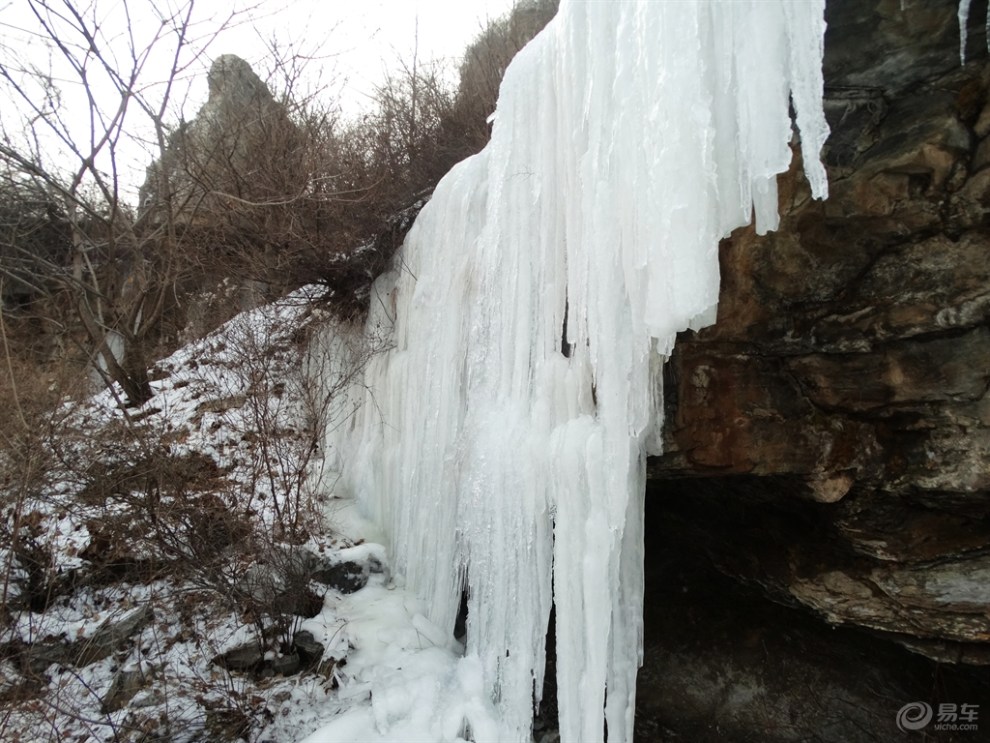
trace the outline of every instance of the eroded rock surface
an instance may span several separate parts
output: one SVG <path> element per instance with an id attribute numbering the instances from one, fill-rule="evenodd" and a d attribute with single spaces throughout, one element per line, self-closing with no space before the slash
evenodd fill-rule
<path id="1" fill-rule="evenodd" d="M 759 525 L 720 566 L 784 599 L 812 608 L 830 622 L 872 628 L 939 659 L 990 663 L 990 222 L 990 111 L 983 3 L 971 8 L 967 64 L 960 66 L 956 0 L 829 0 L 827 7 L 826 100 L 832 133 L 825 154 L 832 194 L 826 202 L 812 202 L 797 164 L 781 183 L 781 229 L 761 238 L 751 229 L 737 231 L 721 245 L 722 290 L 717 324 L 699 333 L 683 333 L 667 368 L 665 454 L 649 463 L 653 479 L 715 477 L 721 495 L 742 500 L 759 490 L 758 509 L 769 500 L 807 502 L 800 529 Z"/>
<path id="2" fill-rule="evenodd" d="M 202 220 L 227 203 L 259 202 L 276 197 L 284 199 L 293 192 L 294 180 L 303 167 L 298 161 L 302 136 L 281 103 L 275 100 L 269 88 L 243 59 L 226 53 L 214 59 L 207 77 L 209 97 L 192 121 L 183 124 L 170 136 L 161 158 L 149 167 L 139 198 L 151 221 L 162 220 L 166 211 L 181 220 Z"/>

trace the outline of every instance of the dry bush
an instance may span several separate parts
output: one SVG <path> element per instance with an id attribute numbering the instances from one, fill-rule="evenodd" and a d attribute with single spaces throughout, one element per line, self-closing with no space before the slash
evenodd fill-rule
<path id="1" fill-rule="evenodd" d="M 374 110 L 355 123 L 343 126 L 339 119 L 308 119 L 331 124 L 303 129 L 316 134 L 309 143 L 319 181 L 332 186 L 326 213 L 336 244 L 320 259 L 312 260 L 313 253 L 287 251 L 290 260 L 283 265 L 296 283 L 319 282 L 334 290 L 345 317 L 357 314 L 365 295 L 363 291 L 386 266 L 421 205 L 444 174 L 459 161 L 483 148 L 491 134 L 487 120 L 495 107 L 499 85 L 508 62 L 556 13 L 558 0 L 537 0 L 518 4 L 507 17 L 491 22 L 467 51 L 460 69 L 460 84 L 456 91 L 447 86 L 442 68 L 435 63 L 424 64 L 416 58 L 399 66 L 376 91 Z"/>
<path id="2" fill-rule="evenodd" d="M 209 392 L 192 423 L 219 432 L 233 464 L 223 470 L 208 456 L 188 452 L 186 445 L 172 444 L 163 420 L 154 417 L 154 407 L 141 412 L 148 417 L 122 416 L 80 442 L 54 444 L 69 479 L 79 484 L 73 500 L 92 514 L 86 524 L 92 541 L 80 556 L 89 563 L 82 580 L 90 584 L 127 580 L 144 581 L 167 574 L 205 589 L 255 624 L 260 644 L 273 650 L 290 644 L 301 614 L 314 613 L 322 603 L 309 589 L 309 569 L 298 545 L 327 530 L 314 470 L 321 460 L 322 435 L 327 426 L 338 425 L 351 411 L 341 398 L 379 348 L 372 342 L 360 343 L 333 357 L 338 363 L 327 373 L 317 373 L 306 359 L 310 332 L 327 314 L 318 302 L 289 310 L 283 305 L 260 308 L 232 322 L 197 359 Z"/>
<path id="3" fill-rule="evenodd" d="M 430 190 L 452 164 L 443 155 L 442 126 L 450 111 L 453 101 L 453 92 L 446 87 L 440 67 L 435 64 L 424 65 L 414 61 L 412 65 L 401 65 L 398 71 L 389 75 L 376 92 L 376 111 L 364 119 L 363 124 L 354 134 L 363 140 L 368 153 L 369 164 L 378 181 L 375 192 L 377 199 L 389 213 L 407 206 L 424 190 Z"/>
<path id="4" fill-rule="evenodd" d="M 147 361 L 178 341 L 180 329 L 188 323 L 180 301 L 232 275 L 276 294 L 304 283 L 321 283 L 332 291 L 331 304 L 339 316 L 360 315 L 368 287 L 402 241 L 418 202 L 455 161 L 483 146 L 501 78 L 509 59 L 557 11 L 554 0 L 517 5 L 510 16 L 490 24 L 466 53 L 457 93 L 445 87 L 440 69 L 413 59 L 380 86 L 375 109 L 358 122 L 348 122 L 314 96 L 297 96 L 298 60 L 290 55 L 275 64 L 285 72 L 278 97 L 257 89 L 257 116 L 226 117 L 223 130 L 179 128 L 162 146 L 163 162 L 149 176 L 157 208 L 137 215 L 103 192 L 65 191 L 51 173 L 39 172 L 7 150 L 0 192 L 0 292 L 7 307 L 3 316 L 3 372 L 0 376 L 0 455 L 4 456 L 2 537 L 10 546 L 3 585 L 9 584 L 15 552 L 35 571 L 29 582 L 43 592 L 58 576 L 43 576 L 44 546 L 25 524 L 25 501 L 45 490 L 53 459 L 82 487 L 83 500 L 126 507 L 94 528 L 93 562 L 108 576 L 135 566 L 134 545 L 147 544 L 162 561 L 184 561 L 223 578 L 224 547 L 244 541 L 244 523 L 257 536 L 253 515 L 264 492 L 276 517 L 250 549 L 303 540 L 308 528 L 307 475 L 334 393 L 299 387 L 310 408 L 306 422 L 295 432 L 280 429 L 280 371 L 266 354 L 270 338 L 240 338 L 238 364 L 250 378 L 247 405 L 257 452 L 248 492 L 235 496 L 221 486 L 222 474 L 201 481 L 183 470 L 191 465 L 164 442 L 163 432 L 129 424 L 105 433 L 95 463 L 82 464 L 60 422 L 57 402 L 75 377 L 78 387 L 109 329 L 129 326 L 122 375 L 108 369 L 107 382 L 124 380 L 124 394 L 133 403 L 149 397 Z M 204 326 L 206 331 L 240 307 L 234 302 Z M 137 452 L 127 467 L 111 458 Z M 155 130 L 164 138 L 166 130 L 160 119 Z M 79 328 L 97 319 L 99 327 Z"/>
<path id="5" fill-rule="evenodd" d="M 545 26 L 557 11 L 558 0 L 534 0 L 517 4 L 509 14 L 488 24 L 467 50 L 460 68 L 460 84 L 454 91 L 444 81 L 443 70 L 435 63 L 423 64 L 414 55 L 411 61 L 401 64 L 376 91 L 376 109 L 348 133 L 366 152 L 366 182 L 375 184 L 373 194 L 382 216 L 398 212 L 430 192 L 442 176 L 457 162 L 478 151 L 487 143 L 490 131 L 487 120 L 495 108 L 499 87 L 506 67 L 516 53 Z"/>
<path id="6" fill-rule="evenodd" d="M 41 516 L 35 508 L 48 497 L 57 463 L 50 443 L 62 435 L 68 411 L 62 404 L 66 396 L 78 395 L 83 387 L 78 366 L 48 358 L 47 344 L 37 342 L 37 324 L 30 318 L 9 318 L 0 310 L 0 615 L 9 620 L 14 609 L 28 605 L 35 608 L 42 607 L 67 587 L 70 577 L 57 572 L 46 533 L 41 529 Z"/>
<path id="7" fill-rule="evenodd" d="M 334 292 L 337 314 L 347 318 L 361 313 L 366 288 L 384 268 L 403 238 L 418 203 L 427 198 L 439 179 L 458 161 L 482 148 L 490 136 L 487 118 L 494 109 L 501 78 L 510 59 L 556 14 L 557 0 L 519 3 L 507 17 L 491 22 L 466 52 L 456 92 L 447 85 L 441 66 L 414 58 L 399 65 L 376 91 L 374 108 L 357 121 L 348 122 L 316 97 L 293 98 L 293 78 L 283 81 L 283 91 L 267 115 L 254 117 L 233 131 L 215 133 L 211 141 L 226 143 L 205 154 L 207 162 L 187 164 L 209 194 L 197 203 L 202 226 L 195 242 L 216 245 L 212 255 L 232 256 L 227 272 L 256 279 L 278 291 L 318 282 Z M 248 167 L 238 155 L 238 148 L 258 153 Z"/>
<path id="8" fill-rule="evenodd" d="M 242 10 L 200 20 L 202 9 L 192 0 L 146 4 L 145 11 L 156 17 L 136 34 L 114 34 L 95 2 L 32 0 L 19 33 L 50 52 L 47 67 L 34 66 L 12 45 L 0 44 L 0 92 L 4 113 L 0 126 L 0 196 L 17 195 L 16 213 L 33 217 L 2 220 L 17 227 L 0 233 L 0 275 L 13 281 L 9 289 L 42 301 L 37 311 L 58 311 L 52 320 L 70 319 L 68 330 L 93 364 L 107 386 L 119 385 L 125 402 L 137 406 L 152 396 L 147 371 L 156 350 L 161 322 L 189 268 L 179 242 L 175 214 L 170 212 L 152 231 L 143 228 L 126 199 L 122 167 L 128 146 L 145 146 L 148 131 L 160 155 L 165 153 L 171 119 L 177 115 L 178 85 L 218 32 L 235 24 Z M 34 229 L 40 214 L 61 233 L 57 251 L 31 250 L 40 233 Z M 168 69 L 145 63 L 151 58 L 169 60 Z M 125 3 L 119 9 L 130 24 L 132 11 Z M 73 92 L 85 91 L 82 104 L 73 103 Z"/>
<path id="9" fill-rule="evenodd" d="M 7 168 L 0 189 L 5 195 L 0 212 L 0 274 L 7 278 L 4 298 L 21 306 L 43 296 L 33 310 L 69 331 L 70 342 L 106 359 L 106 381 L 120 384 L 128 401 L 139 404 L 150 395 L 146 371 L 151 359 L 175 347 L 187 322 L 183 306 L 193 295 L 211 290 L 227 276 L 255 283 L 267 300 L 303 284 L 319 283 L 336 293 L 338 314 L 345 318 L 361 313 L 368 285 L 384 269 L 408 227 L 409 215 L 398 217 L 423 199 L 453 164 L 484 146 L 503 71 L 511 58 L 557 10 L 555 0 L 518 4 L 508 17 L 492 22 L 466 52 L 456 92 L 446 86 L 441 68 L 415 59 L 399 67 L 378 90 L 373 110 L 357 122 L 347 121 L 334 104 L 301 89 L 303 58 L 291 50 L 271 49 L 275 73 L 268 78 L 276 96 L 239 60 L 217 68 L 248 84 L 233 116 L 222 96 L 195 121 L 171 131 L 145 101 L 159 140 L 160 161 L 150 169 L 137 214 L 120 201 L 114 173 L 108 181 L 88 171 L 99 187 L 88 191 L 63 185 L 57 175 L 10 150 L 2 152 Z M 126 350 L 119 360 L 107 351 L 116 334 Z M 88 152 L 78 150 L 81 163 L 89 163 Z"/>
<path id="10" fill-rule="evenodd" d="M 545 27 L 557 12 L 559 0 L 526 0 L 517 3 L 509 13 L 502 17 L 489 22 L 467 49 L 459 70 L 460 80 L 454 103 L 443 125 L 442 136 L 447 142 L 448 155 L 455 162 L 481 150 L 491 137 L 488 118 L 495 110 L 500 85 L 508 64 L 520 49 Z"/>
<path id="11" fill-rule="evenodd" d="M 384 266 L 368 267 L 367 257 L 357 249 L 379 233 L 391 210 L 380 201 L 378 188 L 388 180 L 370 161 L 365 132 L 343 121 L 336 107 L 323 104 L 318 95 L 295 96 L 301 67 L 292 56 L 276 59 L 276 68 L 284 71 L 276 98 L 241 59 L 222 56 L 213 64 L 211 98 L 194 121 L 171 134 L 162 159 L 150 169 L 142 194 L 142 211 L 136 227 L 151 251 L 173 256 L 177 295 L 184 298 L 213 293 L 229 276 L 256 287 L 263 302 L 305 284 L 319 283 L 347 298 L 353 285 L 371 283 L 367 274 Z M 173 326 L 178 331 L 185 323 L 180 302 L 173 310 Z M 345 301 L 338 303 L 338 314 L 350 316 L 352 307 Z M 204 331 L 230 318 L 219 313 Z M 226 75 L 234 79 L 226 93 L 219 82 Z"/>

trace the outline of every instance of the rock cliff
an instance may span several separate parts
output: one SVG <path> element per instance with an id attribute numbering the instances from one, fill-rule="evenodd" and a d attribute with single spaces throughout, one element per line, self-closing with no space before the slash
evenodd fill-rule
<path id="1" fill-rule="evenodd" d="M 170 210 L 173 216 L 185 220 L 200 218 L 217 219 L 216 214 L 232 203 L 252 203 L 275 197 L 284 198 L 298 186 L 293 182 L 302 168 L 299 159 L 302 136 L 281 103 L 275 100 L 269 88 L 243 59 L 231 54 L 216 57 L 207 76 L 209 97 L 192 121 L 184 123 L 170 136 L 161 157 L 149 167 L 140 194 L 141 207 L 161 219 L 164 210 Z"/>
<path id="2" fill-rule="evenodd" d="M 781 182 L 781 227 L 763 238 L 748 229 L 738 231 L 720 245 L 722 284 L 717 324 L 680 337 L 666 373 L 665 453 L 648 464 L 660 498 L 697 498 L 715 560 L 726 573 L 758 585 L 780 601 L 811 608 L 831 623 L 870 628 L 936 659 L 990 664 L 990 165 L 990 74 L 983 26 L 986 3 L 972 5 L 965 66 L 960 64 L 956 0 L 828 0 L 825 57 L 826 100 L 832 133 L 825 154 L 832 196 L 824 203 L 811 201 L 798 162 Z"/>

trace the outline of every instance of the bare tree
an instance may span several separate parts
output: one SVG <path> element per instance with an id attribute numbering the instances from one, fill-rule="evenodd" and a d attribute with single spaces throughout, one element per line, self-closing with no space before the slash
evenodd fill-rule
<path id="1" fill-rule="evenodd" d="M 457 95 L 447 86 L 442 68 L 413 55 L 379 86 L 376 109 L 355 123 L 311 95 L 300 98 L 297 90 L 308 55 L 271 45 L 269 50 L 282 91 L 274 96 L 241 60 L 218 56 L 211 71 L 211 99 L 193 122 L 181 121 L 183 79 L 201 69 L 204 51 L 218 31 L 240 21 L 236 14 L 199 22 L 196 0 L 142 0 L 157 22 L 137 24 L 129 15 L 136 2 L 115 5 L 126 15 L 115 32 L 97 0 L 21 0 L 30 12 L 35 36 L 51 50 L 48 67 L 31 65 L 0 45 L 0 96 L 5 94 L 0 147 L 0 264 L 5 306 L 34 311 L 70 347 L 78 348 L 111 388 L 117 383 L 129 403 L 140 404 L 151 396 L 147 369 L 166 318 L 182 322 L 177 306 L 184 296 L 226 276 L 253 279 L 276 294 L 304 283 L 323 283 L 334 292 L 345 315 L 360 311 L 369 284 L 389 259 L 409 220 L 394 219 L 426 195 L 451 165 L 483 146 L 499 82 L 510 57 L 554 14 L 557 0 L 538 0 L 517 6 L 510 17 L 491 23 L 466 54 Z M 149 169 L 138 208 L 128 205 L 126 150 L 142 139 L 159 164 Z M 248 94 L 238 115 L 214 117 L 225 105 L 223 95 L 212 96 L 225 74 L 238 75 Z"/>
<path id="2" fill-rule="evenodd" d="M 132 4 L 121 3 L 116 10 L 125 14 L 118 34 L 109 28 L 106 12 L 93 0 L 26 0 L 34 40 L 43 42 L 50 52 L 47 69 L 21 59 L 17 49 L 4 48 L 0 71 L 6 103 L 0 147 L 0 188 L 6 200 L 0 255 L 0 273 L 64 330 L 63 336 L 82 349 L 108 385 L 117 382 L 130 404 L 142 404 L 151 394 L 147 373 L 151 343 L 184 269 L 182 238 L 173 207 L 150 229 L 140 223 L 125 194 L 125 153 L 143 133 L 159 156 L 167 148 L 179 81 L 199 64 L 212 37 L 238 20 L 236 13 L 202 22 L 197 19 L 195 0 L 173 3 L 146 1 L 143 6 L 155 22 L 130 18 Z M 15 123 L 9 114 L 20 111 L 20 121 Z M 149 30 L 140 39 L 138 29 Z"/>

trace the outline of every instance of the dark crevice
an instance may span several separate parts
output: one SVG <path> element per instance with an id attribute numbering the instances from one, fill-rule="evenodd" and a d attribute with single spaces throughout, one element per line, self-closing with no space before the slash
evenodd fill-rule
<path id="1" fill-rule="evenodd" d="M 564 317 L 563 318 L 561 333 L 561 353 L 566 358 L 570 358 L 572 351 L 572 345 L 569 341 L 567 334 L 569 307 L 569 303 L 567 299 L 565 299 Z"/>
<path id="2" fill-rule="evenodd" d="M 754 741 L 807 741 L 853 743 L 904 739 L 895 722 L 898 710 L 912 701 L 930 704 L 979 704 L 981 711 L 990 705 L 990 670 L 933 662 L 894 643 L 892 635 L 832 626 L 781 591 L 777 578 L 765 572 L 777 559 L 782 570 L 797 556 L 812 570 L 829 552 L 846 550 L 830 522 L 831 506 L 794 500 L 785 479 L 738 477 L 654 482 L 648 490 L 645 555 L 645 658 L 637 690 L 636 741 Z M 974 733 L 926 730 L 927 741 L 974 740 Z M 834 566 L 861 558 L 849 553 Z"/>

